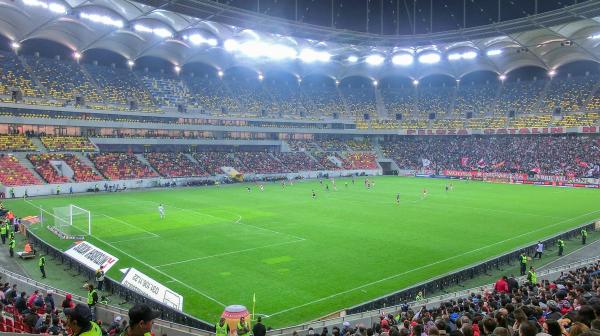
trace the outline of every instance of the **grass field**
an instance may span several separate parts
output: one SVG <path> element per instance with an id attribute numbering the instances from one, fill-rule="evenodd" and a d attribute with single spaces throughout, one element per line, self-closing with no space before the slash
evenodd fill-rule
<path id="1" fill-rule="evenodd" d="M 122 277 L 118 269 L 134 266 L 184 296 L 184 311 L 208 321 L 215 321 L 226 304 L 243 304 L 251 308 L 253 292 L 257 297 L 256 312 L 270 316 L 267 323 L 275 327 L 299 323 L 357 304 L 519 247 L 600 217 L 600 191 L 588 189 L 549 188 L 521 185 L 509 185 L 454 181 L 454 190 L 447 192 L 443 189 L 448 180 L 389 177 L 376 177 L 374 189 L 366 190 L 361 177 L 353 186 L 350 180 L 337 180 L 338 190 L 325 191 L 318 181 L 302 181 L 283 189 L 279 183 L 266 184 L 264 193 L 251 184 L 43 198 L 7 201 L 7 205 L 21 215 L 38 213 L 34 205 L 48 209 L 73 204 L 92 211 L 93 235 L 88 241 L 121 258 L 108 274 L 119 281 Z M 62 249 L 67 249 L 71 242 L 59 240 L 40 226 L 38 233 Z M 159 202 L 165 205 L 166 219 L 160 220 L 157 208 Z M 422 188 L 428 188 L 428 197 L 421 199 Z M 400 205 L 395 202 L 396 192 L 401 194 Z M 311 190 L 316 190 L 317 198 L 311 199 Z"/>

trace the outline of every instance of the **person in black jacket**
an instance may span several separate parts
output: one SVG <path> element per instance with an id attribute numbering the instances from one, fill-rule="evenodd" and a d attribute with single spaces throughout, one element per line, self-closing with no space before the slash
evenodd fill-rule
<path id="1" fill-rule="evenodd" d="M 262 317 L 259 316 L 257 319 L 257 323 L 253 326 L 252 331 L 253 335 L 256 336 L 265 336 L 266 334 L 266 328 L 262 323 Z"/>

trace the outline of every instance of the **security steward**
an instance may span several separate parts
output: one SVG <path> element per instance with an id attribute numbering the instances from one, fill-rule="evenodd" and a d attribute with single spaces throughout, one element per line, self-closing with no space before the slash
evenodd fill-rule
<path id="1" fill-rule="evenodd" d="M 560 239 L 559 238 L 557 242 L 558 246 L 558 256 L 562 256 L 563 254 L 565 244 L 564 240 Z"/>
<path id="2" fill-rule="evenodd" d="M 71 335 L 78 336 L 101 336 L 102 332 L 101 328 L 94 322 L 92 321 L 92 317 L 90 309 L 86 305 L 82 304 L 78 304 L 73 308 L 68 308 L 64 309 L 64 313 L 67 318 L 66 328 L 71 330 Z"/>

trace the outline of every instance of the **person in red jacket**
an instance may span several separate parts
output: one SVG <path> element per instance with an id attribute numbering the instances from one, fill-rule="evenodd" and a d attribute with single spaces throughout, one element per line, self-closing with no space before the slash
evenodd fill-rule
<path id="1" fill-rule="evenodd" d="M 509 293 L 509 289 L 507 280 L 508 280 L 506 276 L 502 276 L 501 278 L 497 280 L 494 286 L 495 291 L 498 293 Z"/>

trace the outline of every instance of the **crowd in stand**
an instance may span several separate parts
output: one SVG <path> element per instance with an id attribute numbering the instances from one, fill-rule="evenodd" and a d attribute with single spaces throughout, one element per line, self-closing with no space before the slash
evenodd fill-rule
<path id="1" fill-rule="evenodd" d="M 427 159 L 429 169 L 477 170 L 502 172 L 517 172 L 526 173 L 533 172 L 549 175 L 588 177 L 600 177 L 600 138 L 593 136 L 506 136 L 484 137 L 468 136 L 470 137 L 429 137 L 413 138 L 383 143 L 383 149 L 385 156 L 394 159 L 400 169 L 420 169 L 424 167 L 423 159 Z"/>
<path id="2" fill-rule="evenodd" d="M 45 147 L 51 151 L 95 151 L 96 147 L 92 143 L 87 137 L 67 136 L 41 136 L 40 139 Z"/>
<path id="3" fill-rule="evenodd" d="M 136 158 L 134 154 L 118 153 L 96 153 L 89 156 L 96 167 L 106 178 L 111 180 L 130 179 L 148 178 L 159 176 L 155 172 Z"/>
<path id="4" fill-rule="evenodd" d="M 161 175 L 167 177 L 195 177 L 208 176 L 207 172 L 202 170 L 200 166 L 191 161 L 184 153 L 175 153 L 171 152 L 161 153 L 156 152 L 154 153 L 149 153 L 145 154 L 145 157 L 155 170 Z"/>

